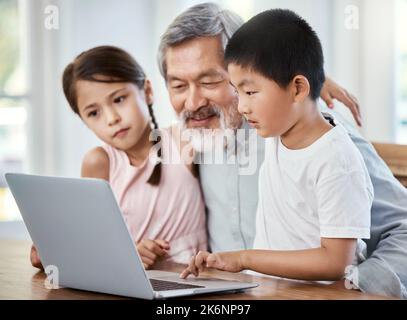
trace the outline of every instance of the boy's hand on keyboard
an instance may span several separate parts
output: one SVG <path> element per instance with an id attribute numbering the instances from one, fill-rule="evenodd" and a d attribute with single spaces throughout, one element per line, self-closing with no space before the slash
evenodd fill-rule
<path id="1" fill-rule="evenodd" d="M 137 248 L 145 269 L 149 269 L 157 260 L 160 257 L 165 256 L 170 248 L 169 244 L 167 241 L 159 239 L 153 240 L 144 239 L 137 244 Z"/>
<path id="2" fill-rule="evenodd" d="M 241 255 L 238 251 L 234 252 L 211 253 L 204 251 L 200 251 L 198 254 L 192 257 L 188 266 L 180 275 L 180 278 L 186 279 L 190 274 L 192 274 L 197 277 L 199 273 L 204 271 L 207 268 L 213 268 L 224 271 L 233 272 L 240 272 L 243 268 L 242 269 Z"/>
<path id="3" fill-rule="evenodd" d="M 33 245 L 32 244 L 30 255 L 30 260 L 33 267 L 38 268 L 43 270 L 43 266 L 40 260 L 40 258 L 37 250 L 35 246 Z"/>

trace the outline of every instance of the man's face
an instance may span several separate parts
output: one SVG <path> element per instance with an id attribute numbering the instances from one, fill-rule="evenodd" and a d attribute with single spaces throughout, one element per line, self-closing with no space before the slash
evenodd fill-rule
<path id="1" fill-rule="evenodd" d="M 167 86 L 171 102 L 184 127 L 190 128 L 223 129 L 229 128 L 234 129 L 239 128 L 242 122 L 242 118 L 237 109 L 238 101 L 235 91 L 229 82 L 229 76 L 225 68 L 223 58 L 223 50 L 220 37 L 202 37 L 190 40 L 173 47 L 168 48 L 166 55 L 167 74 L 166 75 Z"/>

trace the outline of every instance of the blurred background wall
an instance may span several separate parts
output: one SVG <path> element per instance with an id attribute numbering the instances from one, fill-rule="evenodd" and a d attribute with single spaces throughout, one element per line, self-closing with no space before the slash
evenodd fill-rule
<path id="1" fill-rule="evenodd" d="M 4 181 L 3 174 L 8 171 L 19 171 L 46 175 L 79 176 L 81 160 L 86 151 L 100 143 L 70 110 L 63 96 L 61 85 L 61 75 L 64 68 L 76 55 L 89 48 L 107 44 L 119 46 L 129 51 L 145 69 L 153 83 L 156 97 L 155 110 L 160 126 L 168 126 L 176 120 L 169 102 L 165 86 L 157 68 L 156 55 L 160 36 L 171 21 L 186 8 L 202 1 L 182 0 L 0 0 L 0 221 L 19 220 L 19 214 Z M 323 44 L 326 62 L 325 68 L 328 75 L 359 98 L 365 125 L 359 130 L 371 141 L 407 144 L 407 0 L 220 0 L 215 2 L 238 13 L 246 20 L 255 14 L 267 9 L 280 7 L 292 9 L 304 17 L 318 33 Z M 340 103 L 336 103 L 337 109 L 352 121 L 350 114 Z M 47 20 L 53 13 L 55 18 L 51 21 Z"/>

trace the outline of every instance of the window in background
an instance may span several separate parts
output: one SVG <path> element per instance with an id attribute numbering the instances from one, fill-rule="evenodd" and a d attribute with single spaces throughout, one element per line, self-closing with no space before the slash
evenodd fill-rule
<path id="1" fill-rule="evenodd" d="M 397 105 L 396 107 L 397 135 L 397 143 L 403 144 L 407 144 L 407 38 L 406 34 L 407 26 L 407 0 L 397 0 L 396 7 L 396 37 L 397 41 L 396 48 L 397 55 L 396 62 L 396 73 L 397 97 L 396 101 Z"/>
<path id="2" fill-rule="evenodd" d="M 254 6 L 255 4 L 253 0 L 225 0 L 225 1 L 221 3 L 221 6 L 230 10 L 236 13 L 242 17 L 244 21 L 248 21 L 254 14 Z"/>
<path id="3" fill-rule="evenodd" d="M 0 0 L 0 221 L 21 219 L 13 198 L 8 188 L 4 177 L 4 173 L 22 171 L 26 154 L 26 109 L 27 101 L 25 45 L 25 37 L 21 11 L 21 4 L 19 0 Z"/>

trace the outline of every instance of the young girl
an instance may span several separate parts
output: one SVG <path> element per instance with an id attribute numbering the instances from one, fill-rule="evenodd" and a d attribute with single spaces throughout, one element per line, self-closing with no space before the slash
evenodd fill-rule
<path id="1" fill-rule="evenodd" d="M 152 130 L 158 128 L 153 112 L 153 92 L 150 82 L 137 62 L 127 52 L 115 47 L 104 46 L 94 48 L 79 55 L 65 70 L 63 76 L 63 89 L 70 106 L 92 132 L 104 142 L 104 146 L 94 148 L 85 155 L 82 165 L 82 177 L 100 178 L 109 181 L 114 192 L 130 232 L 134 240 L 145 267 L 150 268 L 159 257 L 167 258 L 179 263 L 186 263 L 189 257 L 197 251 L 207 249 L 204 206 L 198 179 L 194 175 L 193 167 L 180 162 L 176 164 L 165 164 L 151 160 L 176 152 L 180 154 L 178 145 L 174 136 L 178 130 L 163 130 L 166 134 L 161 135 L 160 148 L 153 148 L 154 142 L 149 141 Z M 31 259 L 33 266 L 42 267 L 35 247 L 32 247 Z"/>

